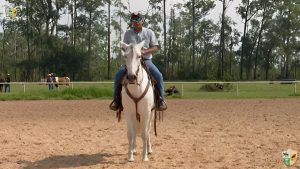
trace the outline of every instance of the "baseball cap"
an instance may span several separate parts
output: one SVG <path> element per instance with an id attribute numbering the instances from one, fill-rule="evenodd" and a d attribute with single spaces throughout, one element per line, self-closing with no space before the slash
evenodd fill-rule
<path id="1" fill-rule="evenodd" d="M 142 20 L 143 18 L 143 16 L 138 12 L 133 12 L 131 15 L 130 21 L 133 22 L 138 22 Z"/>

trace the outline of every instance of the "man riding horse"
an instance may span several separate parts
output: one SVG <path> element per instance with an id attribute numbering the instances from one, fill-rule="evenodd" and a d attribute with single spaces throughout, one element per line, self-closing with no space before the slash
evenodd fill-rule
<path id="1" fill-rule="evenodd" d="M 142 55 L 143 59 L 149 70 L 152 76 L 155 78 L 156 82 L 155 88 L 157 89 L 159 94 L 159 98 L 157 102 L 156 109 L 160 111 L 168 109 L 164 100 L 164 96 L 163 77 L 161 73 L 156 66 L 152 63 L 152 53 L 159 51 L 159 45 L 154 33 L 151 29 L 143 27 L 144 20 L 142 15 L 137 12 L 131 14 L 130 20 L 132 27 L 126 31 L 124 35 L 123 42 L 127 44 L 133 43 L 137 44 L 145 40 L 144 47 L 142 50 Z M 121 67 L 116 74 L 114 82 L 114 94 L 112 103 L 110 105 L 110 109 L 116 111 L 121 108 L 121 94 L 122 86 L 121 81 L 126 72 L 125 66 L 121 66 Z"/>

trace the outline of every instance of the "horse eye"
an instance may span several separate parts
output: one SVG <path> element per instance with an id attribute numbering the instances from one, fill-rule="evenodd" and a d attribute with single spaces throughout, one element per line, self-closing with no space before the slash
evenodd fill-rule
<path id="1" fill-rule="evenodd" d="M 137 58 L 141 58 L 141 54 L 140 56 L 139 54 Z"/>

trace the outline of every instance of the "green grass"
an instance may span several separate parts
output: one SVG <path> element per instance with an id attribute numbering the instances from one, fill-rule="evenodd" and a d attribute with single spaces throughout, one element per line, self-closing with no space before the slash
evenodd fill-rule
<path id="1" fill-rule="evenodd" d="M 54 90 L 49 91 L 47 86 L 45 85 L 26 85 L 25 88 L 25 93 L 24 90 L 24 85 L 12 84 L 11 87 L 11 92 L 9 93 L 0 93 L 0 100 L 48 100 L 52 99 L 63 100 L 68 100 L 91 99 L 102 98 L 104 99 L 108 98 L 112 98 L 113 91 L 112 88 L 113 88 L 111 84 L 79 84 L 73 85 L 73 90 L 72 87 L 61 86 L 58 88 L 54 88 Z"/>
<path id="2" fill-rule="evenodd" d="M 190 84 L 184 83 L 180 84 L 180 83 L 173 84 L 169 82 L 164 84 L 166 89 L 174 84 L 181 94 L 166 97 L 169 99 L 175 98 L 190 99 L 224 99 L 231 98 L 229 99 L 242 98 L 300 98 L 300 91 L 294 92 L 294 84 L 284 84 L 250 83 L 252 84 L 246 83 L 238 84 L 238 93 L 236 84 L 230 84 L 229 87 L 225 87 L 224 90 L 214 91 L 207 91 L 203 90 L 205 84 L 195 84 L 197 83 Z M 81 83 L 83 84 L 75 83 L 72 87 L 60 86 L 59 89 L 55 89 L 51 91 L 48 91 L 48 87 L 45 85 L 33 84 L 26 84 L 24 89 L 24 85 L 16 84 L 11 84 L 11 93 L 0 93 L 0 100 L 49 100 L 53 99 L 62 100 L 89 99 L 111 99 L 113 92 L 113 84 L 93 84 Z M 296 88 L 300 87 L 298 85 Z"/>

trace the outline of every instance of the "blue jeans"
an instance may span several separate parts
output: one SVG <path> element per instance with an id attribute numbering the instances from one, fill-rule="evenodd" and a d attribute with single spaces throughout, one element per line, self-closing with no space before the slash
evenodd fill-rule
<path id="1" fill-rule="evenodd" d="M 10 84 L 5 84 L 5 93 L 10 93 Z"/>
<path id="2" fill-rule="evenodd" d="M 48 84 L 48 88 L 49 90 L 53 90 L 53 84 L 51 83 L 52 84 Z"/>
<path id="3" fill-rule="evenodd" d="M 151 59 L 144 59 L 145 62 L 148 67 L 151 74 L 155 79 L 157 83 L 156 86 L 159 92 L 161 98 L 163 99 L 164 94 L 163 77 L 159 70 L 158 69 L 153 63 Z M 125 67 L 123 64 L 119 69 L 115 76 L 114 85 L 114 98 L 118 97 L 117 96 L 117 89 L 120 84 L 122 78 L 125 74 L 126 72 Z"/>

